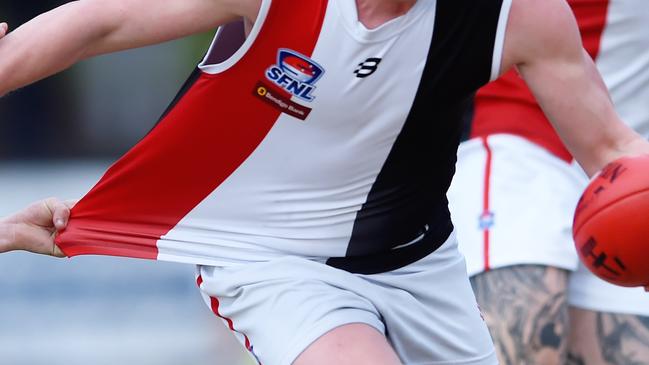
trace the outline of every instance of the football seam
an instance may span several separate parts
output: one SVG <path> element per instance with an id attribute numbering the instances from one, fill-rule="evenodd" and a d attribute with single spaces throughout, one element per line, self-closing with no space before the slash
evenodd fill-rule
<path id="1" fill-rule="evenodd" d="M 579 232 L 584 225 L 597 214 L 610 208 L 616 203 L 638 194 L 641 194 L 649 192 L 649 188 L 647 188 L 642 190 L 633 192 L 623 196 L 613 201 L 612 201 L 600 210 L 591 214 L 586 218 L 582 222 L 578 228 L 573 227 L 573 238 L 579 234 Z"/>

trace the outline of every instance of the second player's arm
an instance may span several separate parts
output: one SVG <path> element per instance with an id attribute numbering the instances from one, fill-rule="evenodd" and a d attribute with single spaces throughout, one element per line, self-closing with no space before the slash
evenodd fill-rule
<path id="1" fill-rule="evenodd" d="M 649 144 L 621 121 L 615 111 L 606 87 L 593 62 L 583 49 L 577 24 L 568 5 L 562 0 L 514 0 L 512 6 L 506 39 L 503 69 L 516 66 L 568 148 L 590 176 L 609 162 L 625 155 L 635 155 L 649 153 Z"/>
<path id="2" fill-rule="evenodd" d="M 3 37 L 4 30 L 0 27 L 0 96 L 65 69 L 80 60 L 97 55 L 154 44 L 209 30 L 240 17 L 255 20 L 259 7 L 259 0 L 82 0 L 71 2 L 39 16 Z"/>

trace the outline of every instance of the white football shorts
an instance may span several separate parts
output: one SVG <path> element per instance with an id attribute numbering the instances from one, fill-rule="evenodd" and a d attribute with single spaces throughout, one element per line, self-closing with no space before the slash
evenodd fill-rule
<path id="1" fill-rule="evenodd" d="M 476 138 L 461 144 L 458 154 L 457 170 L 449 194 L 451 213 L 457 231 L 460 251 L 465 255 L 469 276 L 480 274 L 487 270 L 516 265 L 540 265 L 556 267 L 571 271 L 578 270 L 570 277 L 569 304 L 585 309 L 628 314 L 649 315 L 649 295 L 642 290 L 618 287 L 600 280 L 579 264 L 572 237 L 572 224 L 574 212 L 578 199 L 588 183 L 588 178 L 576 164 L 567 163 L 541 147 L 523 138 L 511 135 L 497 134 L 484 139 Z"/>
<path id="2" fill-rule="evenodd" d="M 500 134 L 491 136 L 486 139 L 478 138 L 462 143 L 459 150 L 456 173 L 449 192 L 450 207 L 453 221 L 457 229 L 460 251 L 466 256 L 468 271 L 470 276 L 492 269 L 521 264 L 545 265 L 571 270 L 577 269 L 578 258 L 572 242 L 571 230 L 574 211 L 578 200 L 588 181 L 587 177 L 570 164 L 554 156 L 543 148 L 516 136 Z"/>
<path id="3" fill-rule="evenodd" d="M 487 365 L 498 364 L 489 333 L 479 311 L 466 274 L 465 260 L 458 252 L 455 233 L 437 251 L 414 263 L 393 271 L 371 275 L 353 274 L 306 258 L 290 256 L 265 262 L 245 264 L 226 268 L 199 266 L 199 282 L 202 294 L 214 313 L 219 316 L 260 363 L 267 365 L 289 365 L 313 342 L 333 329 L 346 324 L 365 323 L 384 334 L 405 364 L 422 365 L 446 364 Z"/>
<path id="4" fill-rule="evenodd" d="M 598 278 L 594 275 L 584 266 L 580 264 L 577 270 L 571 275 L 569 291 L 569 302 L 571 306 L 587 310 L 622 314 L 646 316 L 649 317 L 649 294 L 642 288 L 626 288 L 610 284 Z"/>

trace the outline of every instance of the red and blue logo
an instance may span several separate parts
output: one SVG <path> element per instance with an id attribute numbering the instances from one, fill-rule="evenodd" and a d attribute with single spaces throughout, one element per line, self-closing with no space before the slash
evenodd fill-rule
<path id="1" fill-rule="evenodd" d="M 479 228 L 484 231 L 492 229 L 495 223 L 495 213 L 490 211 L 484 211 L 479 217 Z"/>
<path id="2" fill-rule="evenodd" d="M 295 51 L 287 49 L 280 49 L 278 53 L 277 64 L 270 67 L 266 72 L 266 77 L 275 84 L 298 98 L 311 102 L 316 98 L 312 94 L 316 88 L 315 84 L 322 76 L 325 73 L 324 68 L 311 59 Z"/>

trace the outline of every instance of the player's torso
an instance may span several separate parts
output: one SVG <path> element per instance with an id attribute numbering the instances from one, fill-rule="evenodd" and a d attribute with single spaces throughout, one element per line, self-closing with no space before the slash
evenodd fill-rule
<path id="1" fill-rule="evenodd" d="M 568 0 L 578 21 L 585 49 L 593 58 L 611 93 L 616 109 L 624 121 L 649 138 L 649 66 L 649 2 L 642 0 Z M 478 92 L 475 102 L 475 110 L 471 135 L 475 137 L 501 133 L 519 135 L 544 147 L 556 155 L 566 160 L 572 160 L 571 156 L 543 114 L 535 99 L 520 76 L 514 71 L 510 71 L 498 80 L 486 86 Z"/>
<path id="2" fill-rule="evenodd" d="M 259 18 L 241 46 L 219 55 L 227 47 L 217 39 L 204 61 L 151 133 L 113 166 L 93 190 L 77 204 L 68 232 L 59 241 L 68 254 L 98 253 L 208 264 L 265 259 L 290 254 L 324 258 L 365 257 L 394 252 L 393 247 L 407 247 L 404 264 L 438 248 L 453 231 L 445 195 L 453 174 L 462 116 L 473 92 L 498 74 L 510 0 L 418 1 L 408 13 L 370 31 L 359 22 L 354 0 L 311 1 L 263 0 Z M 227 26 L 218 33 L 224 36 L 230 31 Z M 385 264 L 398 265 L 392 256 Z"/>
<path id="3" fill-rule="evenodd" d="M 202 238 L 209 242 L 223 240 L 221 244 L 239 246 L 246 243 L 271 247 L 273 251 L 326 257 L 345 256 L 357 216 L 368 196 L 410 113 L 424 69 L 433 31 L 435 2 L 419 1 L 408 14 L 374 30 L 367 30 L 357 22 L 354 1 L 330 0 L 324 12 L 320 29 L 294 29 L 296 36 L 313 37 L 313 52 L 292 49 L 289 42 L 260 38 L 255 41 L 257 47 L 269 45 L 276 49 L 276 57 L 262 62 L 262 72 L 257 72 L 245 95 L 240 95 L 242 108 L 263 108 L 271 110 L 272 126 L 265 137 L 234 173 L 189 213 L 164 239 L 194 241 Z M 250 68 L 223 70 L 219 67 L 201 66 L 203 72 L 249 72 Z M 289 27 L 295 15 L 287 14 L 282 27 Z M 243 119 L 230 121 L 234 123 L 253 123 L 257 121 Z M 272 19 L 268 26 L 277 27 L 278 23 Z M 191 232 L 200 232 L 200 237 L 193 236 Z"/>

